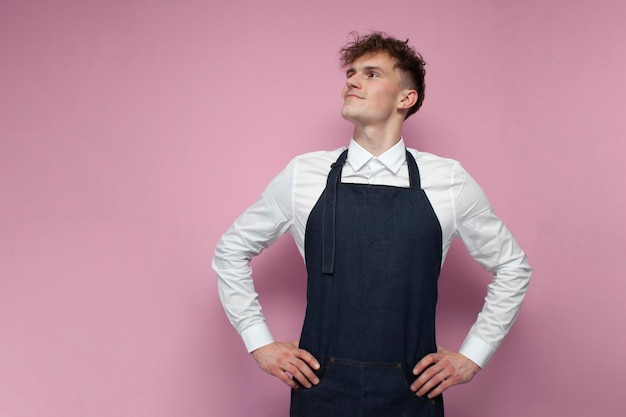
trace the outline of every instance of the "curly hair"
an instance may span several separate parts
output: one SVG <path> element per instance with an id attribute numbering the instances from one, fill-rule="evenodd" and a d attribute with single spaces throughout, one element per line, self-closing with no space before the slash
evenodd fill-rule
<path id="1" fill-rule="evenodd" d="M 424 68 L 425 62 L 420 54 L 412 47 L 408 44 L 409 40 L 401 41 L 389 36 L 382 32 L 373 32 L 364 36 L 360 36 L 357 32 L 352 32 L 353 41 L 350 42 L 340 50 L 340 60 L 341 66 L 345 68 L 364 55 L 380 52 L 384 52 L 398 61 L 394 66 L 406 73 L 411 84 L 410 87 L 416 90 L 418 94 L 417 102 L 408 110 L 405 119 L 416 112 L 421 106 L 424 100 L 425 88 L 425 70 Z"/>

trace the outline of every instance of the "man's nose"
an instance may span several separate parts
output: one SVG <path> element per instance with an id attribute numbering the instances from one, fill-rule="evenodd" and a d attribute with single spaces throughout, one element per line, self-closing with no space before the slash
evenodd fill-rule
<path id="1" fill-rule="evenodd" d="M 359 75 L 356 73 L 347 77 L 346 82 L 347 86 L 351 88 L 360 88 L 360 82 Z"/>

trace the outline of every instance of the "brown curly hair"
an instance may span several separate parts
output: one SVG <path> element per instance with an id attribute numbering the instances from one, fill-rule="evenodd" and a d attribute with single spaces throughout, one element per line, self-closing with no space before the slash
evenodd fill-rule
<path id="1" fill-rule="evenodd" d="M 421 106 L 424 100 L 425 88 L 425 70 L 424 68 L 425 62 L 420 54 L 414 50 L 414 48 L 407 44 L 409 40 L 401 41 L 389 36 L 382 32 L 373 32 L 364 36 L 360 36 L 357 32 L 351 32 L 353 40 L 343 47 L 340 51 L 340 61 L 342 68 L 349 66 L 356 60 L 361 57 L 368 54 L 380 52 L 384 52 L 397 60 L 397 63 L 393 67 L 399 69 L 406 73 L 411 83 L 410 87 L 416 90 L 418 94 L 417 102 L 408 110 L 405 119 L 416 112 Z"/>

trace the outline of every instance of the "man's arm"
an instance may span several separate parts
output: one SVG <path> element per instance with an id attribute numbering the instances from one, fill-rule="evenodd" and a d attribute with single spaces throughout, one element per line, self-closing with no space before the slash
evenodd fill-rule
<path id="1" fill-rule="evenodd" d="M 213 268 L 217 274 L 218 293 L 225 311 L 232 324 L 241 336 L 249 352 L 274 341 L 266 324 L 253 282 L 250 261 L 273 243 L 288 230 L 291 224 L 291 178 L 293 170 L 291 164 L 270 182 L 258 199 L 240 215 L 220 239 L 216 247 L 212 263 Z"/>
<path id="2" fill-rule="evenodd" d="M 454 385 L 470 381 L 481 368 L 485 366 L 509 330 L 518 314 L 529 283 L 531 269 L 522 250 L 510 232 L 495 214 L 483 192 L 475 181 L 459 165 L 454 186 L 457 191 L 455 200 L 457 232 L 464 242 L 473 258 L 486 270 L 493 273 L 493 279 L 489 285 L 483 308 L 458 353 L 438 346 L 438 352 L 428 355 L 418 362 L 413 371 L 418 377 L 411 387 L 419 395 L 435 396 Z"/>
<path id="3" fill-rule="evenodd" d="M 263 370 L 277 377 L 291 387 L 296 388 L 298 384 L 291 378 L 294 378 L 307 388 L 318 382 L 311 368 L 318 369 L 319 365 L 310 353 L 298 348 L 296 343 L 283 343 L 275 342 L 265 322 L 258 296 L 254 288 L 250 263 L 251 259 L 273 243 L 288 230 L 292 222 L 292 192 L 293 162 L 286 169 L 273 179 L 256 202 L 247 209 L 233 224 L 218 242 L 212 264 L 218 276 L 218 292 L 224 308 L 232 324 L 240 334 L 248 350 Z"/>

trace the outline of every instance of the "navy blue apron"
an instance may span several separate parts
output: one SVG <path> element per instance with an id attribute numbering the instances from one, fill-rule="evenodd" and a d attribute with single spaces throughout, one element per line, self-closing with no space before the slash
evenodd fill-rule
<path id="1" fill-rule="evenodd" d="M 436 351 L 435 330 L 435 313 L 437 298 L 437 282 L 440 271 L 442 246 L 441 226 L 420 184 L 419 170 L 413 156 L 407 151 L 410 187 L 341 183 L 341 173 L 347 154 L 345 150 L 333 165 L 327 179 L 327 185 L 308 218 L 305 236 L 305 258 L 308 275 L 307 308 L 299 346 L 313 354 L 320 361 L 319 384 L 308 389 L 302 386 L 291 393 L 290 417 L 443 417 L 443 398 L 439 396 L 433 399 L 421 398 L 410 390 L 410 384 L 416 379 L 411 370 L 422 357 Z"/>

